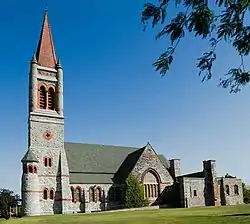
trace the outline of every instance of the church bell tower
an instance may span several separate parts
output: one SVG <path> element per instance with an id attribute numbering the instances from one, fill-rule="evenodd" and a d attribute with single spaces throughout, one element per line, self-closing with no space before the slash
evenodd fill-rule
<path id="1" fill-rule="evenodd" d="M 45 214 L 70 213 L 70 208 L 71 196 L 69 184 L 69 174 L 67 161 L 64 148 L 64 127 L 63 104 L 63 69 L 59 59 L 56 59 L 56 56 L 48 17 L 48 13 L 45 9 L 43 24 L 37 49 L 32 58 L 30 63 L 29 86 L 29 101 L 28 136 L 28 150 L 22 160 L 23 165 L 22 186 L 22 202 L 24 213 L 26 216 Z"/>

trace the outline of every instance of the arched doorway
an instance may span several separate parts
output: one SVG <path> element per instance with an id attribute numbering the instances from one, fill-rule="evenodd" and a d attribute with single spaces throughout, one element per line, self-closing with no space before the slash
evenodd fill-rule
<path id="1" fill-rule="evenodd" d="M 153 170 L 150 170 L 146 171 L 143 177 L 144 195 L 145 198 L 157 198 L 159 195 L 159 178 L 157 174 Z"/>

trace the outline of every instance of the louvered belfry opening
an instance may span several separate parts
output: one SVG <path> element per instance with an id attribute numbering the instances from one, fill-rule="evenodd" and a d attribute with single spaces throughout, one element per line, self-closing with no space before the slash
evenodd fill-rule
<path id="1" fill-rule="evenodd" d="M 50 86 L 48 93 L 48 109 L 50 110 L 54 110 L 55 109 L 54 104 L 54 97 L 55 93 L 54 95 L 54 89 L 51 87 Z"/>
<path id="2" fill-rule="evenodd" d="M 40 109 L 46 109 L 47 99 L 46 94 L 46 90 L 44 86 L 40 86 L 39 93 L 39 103 Z"/>

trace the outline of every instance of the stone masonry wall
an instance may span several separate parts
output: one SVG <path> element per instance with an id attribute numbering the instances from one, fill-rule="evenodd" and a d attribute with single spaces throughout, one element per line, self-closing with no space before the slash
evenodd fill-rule
<path id="1" fill-rule="evenodd" d="M 201 206 L 205 206 L 205 199 L 204 194 L 205 182 L 203 178 L 183 178 L 183 192 L 185 207 L 192 207 Z"/>
<path id="2" fill-rule="evenodd" d="M 116 202 L 110 202 L 108 196 L 109 190 L 112 186 L 116 188 L 116 185 L 110 184 L 100 184 L 96 183 L 98 184 L 71 184 L 70 187 L 74 187 L 74 189 L 79 188 L 80 188 L 82 193 L 81 198 L 82 198 L 81 202 L 72 202 L 72 211 L 75 213 L 80 213 L 84 212 L 87 213 L 93 212 L 97 212 L 115 209 L 124 207 L 120 203 Z M 100 201 L 91 202 L 89 196 L 89 190 L 92 186 L 93 187 L 95 188 L 93 189 L 100 188 L 102 192 L 102 199 L 101 203 Z M 117 185 L 118 187 L 122 187 L 121 185 Z"/>
<path id="3" fill-rule="evenodd" d="M 132 172 L 140 182 L 143 182 L 143 177 L 147 171 L 151 171 L 155 172 L 158 176 L 160 187 L 159 188 L 161 194 L 165 188 L 165 187 L 173 185 L 174 181 L 170 174 L 169 173 L 163 165 L 155 152 L 152 147 L 148 144 L 144 150 L 141 156 L 138 160 Z"/>
<path id="4" fill-rule="evenodd" d="M 38 172 L 40 192 L 40 200 L 41 214 L 56 214 L 62 212 L 61 179 L 61 168 L 59 163 L 60 159 L 61 150 L 65 149 L 64 148 L 64 124 L 62 118 L 39 114 L 40 115 L 32 114 L 30 116 L 30 150 L 32 150 L 36 156 L 39 162 L 38 165 Z M 54 190 L 55 194 L 54 200 L 49 199 L 45 200 L 43 198 L 43 193 L 44 189 L 48 189 L 48 193 L 52 189 Z M 46 157 L 52 159 L 51 167 L 44 165 L 44 158 Z M 47 131 L 53 136 L 49 139 L 45 139 L 44 134 Z"/>
<path id="5" fill-rule="evenodd" d="M 23 174 L 22 177 L 22 196 L 24 208 L 24 214 L 31 216 L 38 215 L 40 214 L 40 202 L 39 204 L 40 196 L 40 191 L 39 184 L 38 175 L 34 173 L 30 173 L 26 174 Z"/>
<path id="6" fill-rule="evenodd" d="M 222 197 L 222 201 L 225 200 L 226 205 L 231 205 L 244 204 L 243 197 L 242 181 L 240 179 L 230 178 L 222 178 L 221 180 L 222 190 L 222 194 L 221 192 L 223 199 Z M 234 186 L 238 186 L 238 195 L 236 191 L 235 193 L 234 187 Z M 229 187 L 229 194 L 227 194 L 226 185 L 230 186 Z"/>

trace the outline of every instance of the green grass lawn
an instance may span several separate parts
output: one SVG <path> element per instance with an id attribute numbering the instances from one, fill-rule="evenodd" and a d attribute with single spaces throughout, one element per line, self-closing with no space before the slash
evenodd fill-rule
<path id="1" fill-rule="evenodd" d="M 181 224 L 183 223 L 187 224 L 220 223 L 233 224 L 246 223 L 250 223 L 250 205 L 240 205 L 242 206 L 212 207 L 195 208 L 183 209 L 163 209 L 155 210 L 122 212 L 106 213 L 63 215 L 45 216 L 22 218 L 20 219 L 0 220 L 0 224 L 29 224 L 33 223 L 56 224 L 62 223 L 63 224 L 94 224 L 92 223 L 108 224 L 163 224 L 167 223 L 172 224 Z"/>

